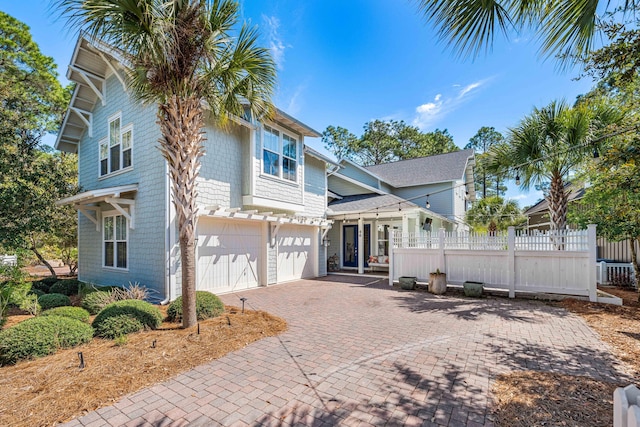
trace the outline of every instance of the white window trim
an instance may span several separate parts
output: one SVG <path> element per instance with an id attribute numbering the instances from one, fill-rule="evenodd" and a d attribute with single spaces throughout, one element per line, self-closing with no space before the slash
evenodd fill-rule
<path id="1" fill-rule="evenodd" d="M 260 176 L 267 178 L 276 179 L 280 182 L 288 183 L 298 186 L 300 181 L 299 173 L 302 166 L 301 158 L 303 157 L 301 154 L 301 139 L 299 136 L 287 131 L 281 127 L 270 124 L 264 124 L 260 129 L 260 144 L 261 148 L 260 153 Z M 264 152 L 265 150 L 278 155 L 279 162 L 278 175 L 270 174 L 264 171 Z M 278 148 L 279 152 L 276 153 L 270 149 L 264 147 L 265 137 L 265 125 L 279 133 L 278 140 Z M 296 159 L 284 155 L 284 134 L 296 141 Z M 296 161 L 295 180 L 291 180 L 284 177 L 284 161 L 285 157 Z"/>
<path id="2" fill-rule="evenodd" d="M 130 264 L 130 233 L 129 220 L 121 213 L 115 210 L 103 212 L 100 214 L 101 219 L 101 255 L 102 263 L 101 265 L 104 270 L 108 270 L 122 272 L 128 272 Z M 105 218 L 110 217 L 114 218 L 121 215 L 125 220 L 126 226 L 126 240 L 125 240 L 127 251 L 126 263 L 127 267 L 125 268 L 117 267 L 115 264 L 117 264 L 117 241 L 115 238 L 116 233 L 115 228 L 115 218 L 114 221 L 114 227 L 113 231 L 114 235 L 112 242 L 114 242 L 114 266 L 109 266 L 105 265 L 105 245 L 104 224 Z"/>
<path id="3" fill-rule="evenodd" d="M 123 126 L 122 117 L 122 112 L 118 111 L 107 118 L 107 136 L 99 140 L 98 145 L 98 180 L 112 177 L 132 170 L 134 165 L 133 150 L 135 137 L 133 124 L 129 123 Z M 110 123 L 116 119 L 120 119 L 120 138 L 119 163 L 122 167 L 123 160 L 122 135 L 131 130 L 131 165 L 125 168 L 121 167 L 121 168 L 112 172 L 110 171 L 111 167 L 110 132 L 111 130 Z M 103 143 L 106 143 L 107 147 L 107 174 L 101 174 L 101 169 L 100 148 Z"/>

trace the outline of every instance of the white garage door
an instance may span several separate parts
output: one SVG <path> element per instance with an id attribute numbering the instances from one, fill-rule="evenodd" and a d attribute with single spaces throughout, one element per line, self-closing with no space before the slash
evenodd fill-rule
<path id="1" fill-rule="evenodd" d="M 262 241 L 260 224 L 237 221 L 227 221 L 205 218 L 200 218 L 198 223 L 197 262 L 197 289 L 209 291 L 215 293 L 231 292 L 259 286 L 258 259 Z"/>
<path id="2" fill-rule="evenodd" d="M 279 229 L 277 238 L 278 242 L 278 257 L 277 278 L 278 282 L 310 277 L 314 277 L 314 265 L 317 257 L 315 244 L 313 244 L 316 231 L 316 227 L 302 226 L 283 226 Z"/>

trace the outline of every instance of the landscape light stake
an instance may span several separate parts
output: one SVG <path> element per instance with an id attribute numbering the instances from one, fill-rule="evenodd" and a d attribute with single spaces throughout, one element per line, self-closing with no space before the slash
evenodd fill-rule
<path id="1" fill-rule="evenodd" d="M 156 348 L 156 341 L 158 341 L 154 339 L 152 342 L 151 348 Z"/>
<path id="2" fill-rule="evenodd" d="M 197 326 L 197 334 L 200 335 L 200 325 L 198 321 Z"/>
<path id="3" fill-rule="evenodd" d="M 79 369 L 83 369 L 85 368 L 85 364 L 82 352 L 79 352 L 77 353 L 80 361 L 79 368 Z"/>
<path id="4" fill-rule="evenodd" d="M 242 301 L 242 314 L 244 314 L 245 300 L 246 302 L 247 298 L 243 297 L 239 299 Z"/>

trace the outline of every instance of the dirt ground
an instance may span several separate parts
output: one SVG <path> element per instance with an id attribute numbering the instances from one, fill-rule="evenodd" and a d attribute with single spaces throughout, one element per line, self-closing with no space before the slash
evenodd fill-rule
<path id="1" fill-rule="evenodd" d="M 246 311 L 243 315 L 236 307 L 226 307 L 226 312 L 220 317 L 200 322 L 199 333 L 198 328 L 182 329 L 176 323 L 165 323 L 157 330 L 130 334 L 126 342 L 119 345 L 114 341 L 95 338 L 91 343 L 74 348 L 60 351 L 53 355 L 0 368 L 0 388 L 2 395 L 0 402 L 0 425 L 23 426 L 44 426 L 66 421 L 98 408 L 112 404 L 125 395 L 173 377 L 179 373 L 225 355 L 257 340 L 284 332 L 288 326 L 284 320 L 261 311 Z M 30 316 L 9 316 L 9 323 L 13 324 Z M 80 369 L 78 352 L 82 352 L 86 365 L 84 369 Z"/>
<path id="2" fill-rule="evenodd" d="M 496 425 L 504 427 L 553 426 L 589 427 L 611 426 L 613 421 L 613 400 L 612 395 L 614 388 L 629 384 L 613 384 L 584 377 L 529 371 L 506 374 L 499 376 L 493 387 L 496 421 Z M 611 288 L 602 289 L 623 299 L 623 306 L 618 306 L 568 299 L 556 304 L 584 318 L 587 323 L 611 348 L 616 357 L 626 363 L 632 377 L 639 378 L 640 372 L 640 334 L 638 330 L 640 323 L 640 308 L 637 291 Z"/>

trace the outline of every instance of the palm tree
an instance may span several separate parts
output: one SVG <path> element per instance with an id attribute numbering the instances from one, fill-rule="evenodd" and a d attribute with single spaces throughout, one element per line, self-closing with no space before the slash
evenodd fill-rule
<path id="1" fill-rule="evenodd" d="M 169 166 L 173 197 L 177 213 L 182 270 L 183 328 L 196 325 L 195 298 L 195 234 L 197 218 L 196 186 L 203 153 L 205 114 L 216 124 L 224 124 L 230 115 L 242 116 L 246 105 L 257 118 L 267 115 L 272 111 L 271 97 L 275 84 L 275 65 L 268 50 L 257 46 L 258 30 L 243 25 L 235 37 L 232 32 L 238 20 L 238 3 L 228 0 L 53 0 L 56 6 L 72 25 L 87 32 L 89 36 L 115 46 L 121 50 L 126 60 L 128 83 L 134 95 L 142 101 L 157 104 L 157 117 L 162 136 L 159 141 L 161 152 Z"/>
<path id="2" fill-rule="evenodd" d="M 541 51 L 549 56 L 556 55 L 579 57 L 589 51 L 596 28 L 598 6 L 610 7 L 610 0 L 431 0 L 419 0 L 418 7 L 425 17 L 436 25 L 441 38 L 447 40 L 459 53 L 476 55 L 484 48 L 490 48 L 497 30 L 507 35 L 509 31 L 534 30 L 542 41 Z M 625 11 L 633 10 L 640 4 L 639 0 L 626 0 L 615 4 Z"/>
<path id="3" fill-rule="evenodd" d="M 506 143 L 492 147 L 489 167 L 495 171 L 507 171 L 518 180 L 522 189 L 527 190 L 533 185 L 541 185 L 550 181 L 550 188 L 545 197 L 549 204 L 551 230 L 563 230 L 566 225 L 567 201 L 565 186 L 568 175 L 586 160 L 590 155 L 602 145 L 601 131 L 611 125 L 619 123 L 624 114 L 605 104 L 590 105 L 585 103 L 570 107 L 563 101 L 555 101 L 542 109 L 536 108 L 514 128 L 509 130 Z"/>
<path id="4" fill-rule="evenodd" d="M 490 233 L 494 233 L 499 230 L 501 231 L 505 230 L 510 226 L 517 226 L 526 222 L 526 218 L 523 215 L 516 201 L 512 200 L 505 200 L 499 196 L 489 196 L 481 199 L 468 210 L 466 214 L 466 221 L 477 231 L 485 229 Z"/>

